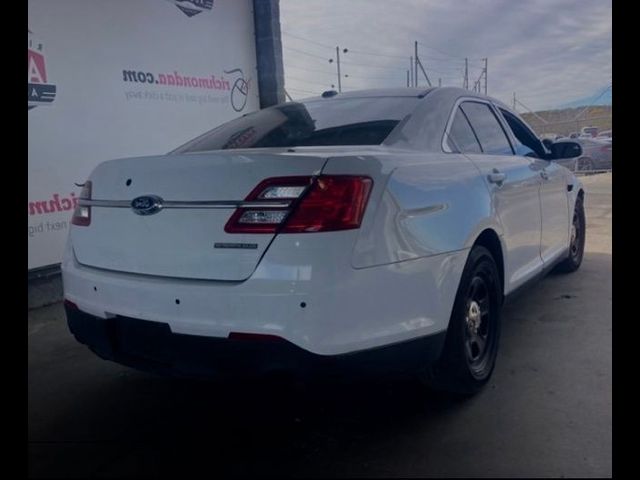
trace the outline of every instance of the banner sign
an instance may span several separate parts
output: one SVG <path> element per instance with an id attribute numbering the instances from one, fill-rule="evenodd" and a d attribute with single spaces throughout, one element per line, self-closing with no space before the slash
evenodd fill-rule
<path id="1" fill-rule="evenodd" d="M 29 269 L 60 263 L 72 211 L 77 202 L 79 187 L 98 163 L 115 158 L 163 154 L 224 122 L 259 108 L 252 0 L 137 0 L 133 1 L 29 0 L 28 49 L 28 173 L 28 217 Z"/>

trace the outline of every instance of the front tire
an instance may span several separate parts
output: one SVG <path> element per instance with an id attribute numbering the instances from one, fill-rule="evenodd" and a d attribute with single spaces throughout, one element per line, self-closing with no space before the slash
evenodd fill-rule
<path id="1" fill-rule="evenodd" d="M 572 223 L 569 252 L 569 256 L 557 266 L 556 271 L 564 273 L 570 273 L 576 271 L 580 266 L 583 259 L 586 235 L 586 223 L 583 198 L 579 196 L 576 201 Z"/>
<path id="2" fill-rule="evenodd" d="M 425 378 L 427 384 L 433 389 L 462 395 L 470 395 L 479 391 L 488 381 L 494 369 L 500 334 L 500 318 L 502 302 L 502 289 L 496 263 L 488 249 L 480 245 L 472 248 L 466 263 L 457 292 L 442 354 L 437 362 L 427 370 Z"/>

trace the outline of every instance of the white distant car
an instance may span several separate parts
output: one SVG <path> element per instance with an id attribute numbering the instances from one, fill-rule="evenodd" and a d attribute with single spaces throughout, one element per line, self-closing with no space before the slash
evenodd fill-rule
<path id="1" fill-rule="evenodd" d="M 553 161 L 553 156 L 517 114 L 498 101 L 454 87 L 426 89 L 388 89 L 344 93 L 326 92 L 320 97 L 278 105 L 230 121 L 166 155 L 108 161 L 98 166 L 84 185 L 73 219 L 62 265 L 66 311 L 71 332 L 101 357 L 146 370 L 176 375 L 209 376 L 217 373 L 278 370 L 384 372 L 411 369 L 436 388 L 467 394 L 476 392 L 487 382 L 495 365 L 503 298 L 555 266 L 570 272 L 581 266 L 585 238 L 584 191 L 576 176 Z M 580 145 L 566 155 L 579 154 Z"/>

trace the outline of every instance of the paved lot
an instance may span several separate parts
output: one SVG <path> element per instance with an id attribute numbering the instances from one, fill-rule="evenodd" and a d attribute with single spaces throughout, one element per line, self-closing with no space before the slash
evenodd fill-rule
<path id="1" fill-rule="evenodd" d="M 60 303 L 29 312 L 29 459 L 31 476 L 145 476 L 202 474 L 232 476 L 477 476 L 611 476 L 611 326 L 611 174 L 583 177 L 587 192 L 588 242 L 582 269 L 571 275 L 550 275 L 505 310 L 500 354 L 493 379 L 483 393 L 465 402 L 454 402 L 424 393 L 408 382 L 377 384 L 318 383 L 295 385 L 266 382 L 261 385 L 189 382 L 156 377 L 100 360 L 76 342 L 67 331 Z"/>

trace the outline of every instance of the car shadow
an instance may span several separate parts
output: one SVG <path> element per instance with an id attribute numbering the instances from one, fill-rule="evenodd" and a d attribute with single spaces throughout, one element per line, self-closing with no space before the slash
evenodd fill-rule
<path id="1" fill-rule="evenodd" d="M 81 345 L 70 345 L 74 359 L 71 365 L 47 374 L 47 393 L 30 392 L 30 474 L 60 476 L 184 476 L 188 475 L 265 476 L 397 475 L 401 464 L 410 474 L 415 456 L 420 455 L 427 463 L 438 454 L 438 437 L 464 427 L 457 421 L 481 409 L 488 425 L 500 430 L 499 413 L 495 400 L 513 388 L 508 371 L 515 352 L 532 347 L 530 337 L 519 334 L 524 322 L 545 327 L 544 316 L 537 313 L 541 301 L 570 302 L 612 262 L 609 254 L 587 253 L 583 269 L 572 275 L 550 275 L 506 309 L 503 322 L 503 344 L 495 374 L 487 388 L 473 398 L 461 399 L 427 391 L 416 382 L 406 378 L 376 381 L 342 378 L 313 378 L 263 377 L 251 380 L 230 379 L 212 382 L 165 378 L 139 372 L 96 358 Z M 471 438 L 480 438 L 480 434 L 471 423 L 465 433 Z M 450 472 L 455 472 L 456 455 L 448 459 Z M 557 309 L 557 322 L 563 321 L 562 309 Z"/>

